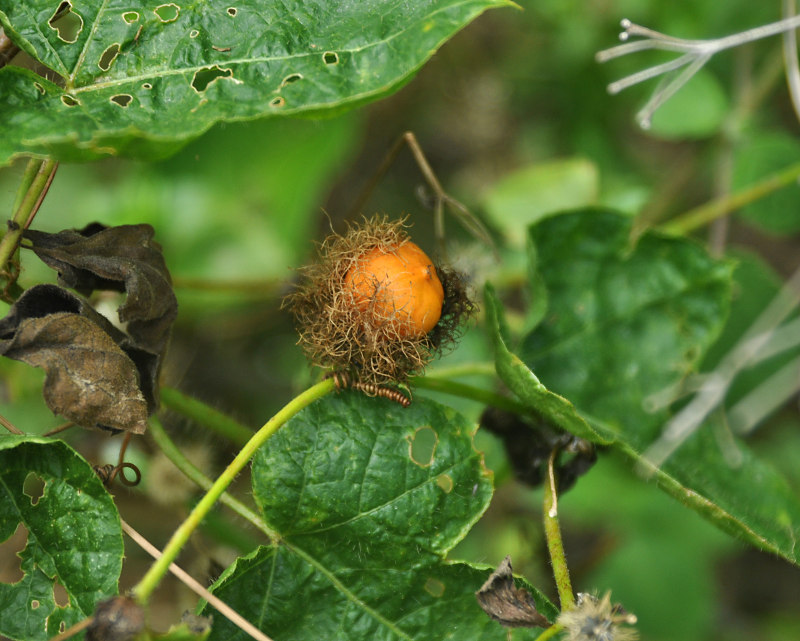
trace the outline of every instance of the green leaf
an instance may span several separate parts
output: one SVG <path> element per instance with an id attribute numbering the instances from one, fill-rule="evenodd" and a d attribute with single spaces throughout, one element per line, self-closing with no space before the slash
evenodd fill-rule
<path id="1" fill-rule="evenodd" d="M 582 414 L 616 433 L 614 445 L 656 478 L 660 487 L 726 531 L 797 563 L 794 541 L 800 534 L 800 503 L 781 476 L 750 453 L 745 446 L 713 423 L 700 428 L 656 471 L 641 455 L 661 433 L 670 413 L 668 408 L 649 408 L 647 404 L 693 372 L 711 342 L 717 337 L 728 310 L 732 264 L 711 258 L 701 246 L 687 240 L 646 233 L 631 247 L 629 220 L 608 211 L 588 210 L 551 218 L 531 228 L 531 259 L 548 294 L 548 308 L 542 323 L 525 337 L 517 353 L 549 388 L 569 399 Z"/>
<path id="2" fill-rule="evenodd" d="M 599 177 L 597 167 L 589 161 L 580 157 L 543 163 L 536 163 L 514 172 L 495 184 L 484 197 L 484 209 L 496 227 L 502 231 L 508 241 L 519 247 L 525 247 L 528 225 L 553 212 L 585 206 L 596 203 L 599 193 Z"/>
<path id="3" fill-rule="evenodd" d="M 730 297 L 731 264 L 712 259 L 698 243 L 646 233 L 632 247 L 630 219 L 603 209 L 590 209 L 551 218 L 531 227 L 530 261 L 547 293 L 548 307 L 543 321 L 522 340 L 517 354 L 551 389 L 569 398 L 583 414 L 605 423 L 607 428 L 623 434 L 629 421 L 624 412 L 642 413 L 642 400 L 669 387 L 695 369 L 701 355 L 718 334 L 726 316 Z M 635 418 L 637 441 L 644 444 L 658 432 L 664 416 L 653 414 Z"/>
<path id="4" fill-rule="evenodd" d="M 495 365 L 499 378 L 518 396 L 521 401 L 535 413 L 551 423 L 577 436 L 598 444 L 608 444 L 614 440 L 613 434 L 601 432 L 589 425 L 581 416 L 569 400 L 547 389 L 528 366 L 508 348 L 501 328 L 503 324 L 502 308 L 491 284 L 487 283 L 485 288 L 484 301 L 488 328 L 495 346 Z"/>
<path id="5" fill-rule="evenodd" d="M 48 0 L 1 0 L 0 23 L 16 43 L 63 79 L 64 87 L 18 67 L 3 67 L 0 71 L 0 165 L 22 154 L 46 154 L 61 160 L 88 160 L 112 154 L 150 158 L 168 155 L 218 121 L 248 119 L 276 115 L 332 113 L 388 95 L 407 82 L 444 42 L 489 7 L 510 6 L 507 0 L 434 0 L 404 4 L 380 0 L 357 2 L 310 0 L 299 5 L 252 0 L 195 3 L 165 2 L 160 5 L 138 2 L 112 6 L 99 0 L 68 4 L 73 33 L 67 33 L 52 17 L 58 4 Z"/>
<path id="6" fill-rule="evenodd" d="M 27 533 L 27 543 L 20 554 L 22 578 L 13 584 L 0 584 L 0 612 L 16 614 L 0 617 L 0 633 L 14 639 L 28 641 L 45 640 L 93 613 L 97 600 L 118 592 L 117 581 L 121 570 L 123 546 L 119 516 L 112 499 L 94 472 L 81 457 L 63 442 L 31 437 L 0 436 L 0 541 L 4 541 L 22 527 Z M 54 587 L 56 580 L 66 591 L 70 603 L 62 608 L 55 602 Z M 43 485 L 42 493 L 25 494 L 26 482 Z"/>
<path id="7" fill-rule="evenodd" d="M 777 173 L 795 163 L 800 155 L 800 142 L 784 133 L 759 132 L 736 149 L 733 176 L 733 189 L 737 191 L 747 188 L 773 174 Z M 745 206 L 737 213 L 751 223 L 770 233 L 785 235 L 797 233 L 800 229 L 800 189 L 795 182 Z"/>
<path id="8" fill-rule="evenodd" d="M 231 566 L 217 583 L 213 592 L 268 634 L 283 641 L 294 639 L 506 639 L 505 631 L 482 612 L 474 596 L 491 571 L 443 561 L 446 553 L 460 540 L 488 506 L 492 491 L 490 475 L 471 443 L 475 428 L 452 410 L 428 400 L 418 400 L 406 409 L 383 399 L 371 399 L 353 392 L 320 400 L 295 417 L 258 452 L 253 463 L 253 490 L 267 522 L 281 534 L 280 544 L 259 549 Z M 245 639 L 245 635 L 216 616 L 211 639 Z M 553 605 L 533 591 L 545 614 L 555 616 Z"/>

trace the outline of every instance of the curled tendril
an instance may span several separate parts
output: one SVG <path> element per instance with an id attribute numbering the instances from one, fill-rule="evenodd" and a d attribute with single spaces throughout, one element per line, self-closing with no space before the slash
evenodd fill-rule
<path id="1" fill-rule="evenodd" d="M 124 462 L 117 465 L 110 464 L 100 465 L 94 465 L 93 469 L 105 487 L 109 487 L 113 484 L 114 480 L 118 478 L 123 485 L 130 487 L 137 486 L 141 480 L 141 472 L 137 466 L 129 462 Z M 134 479 L 129 479 L 125 476 L 124 469 L 129 469 L 133 471 L 134 475 Z"/>

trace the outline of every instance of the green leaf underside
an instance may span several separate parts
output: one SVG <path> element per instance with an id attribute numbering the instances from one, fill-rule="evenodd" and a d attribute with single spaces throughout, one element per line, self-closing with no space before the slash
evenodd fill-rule
<path id="1" fill-rule="evenodd" d="M 18 67 L 0 68 L 0 127 L 5 133 L 0 144 L 0 165 L 23 153 L 47 154 L 62 160 L 87 160 L 112 154 L 152 157 L 167 155 L 217 122 L 280 115 L 333 112 L 385 96 L 409 80 L 438 47 L 486 9 L 511 4 L 504 0 L 432 0 L 410 3 L 382 0 L 357 2 L 310 0 L 301 4 L 274 3 L 261 0 L 210 0 L 206 2 L 123 3 L 113 0 L 74 2 L 70 14 L 80 16 L 83 25 L 73 43 L 61 39 L 58 23 L 48 24 L 58 4 L 49 0 L 1 0 L 0 22 L 16 43 L 64 79 L 65 88 Z"/>
<path id="2" fill-rule="evenodd" d="M 0 616 L 0 634 L 26 641 L 45 640 L 92 614 L 97 600 L 118 593 L 117 580 L 121 571 L 123 546 L 119 517 L 112 499 L 90 467 L 63 442 L 27 437 L 3 436 L 0 442 L 0 543 L 9 538 L 22 523 L 27 530 L 27 544 L 20 554 L 23 577 L 16 583 L 0 585 L 0 613 L 15 612 L 14 616 Z M 44 482 L 44 492 L 34 506 L 31 496 L 23 493 L 23 484 L 30 473 Z M 54 600 L 54 584 L 57 579 L 69 595 L 69 606 L 60 608 Z"/>
<path id="3" fill-rule="evenodd" d="M 642 461 L 641 455 L 659 435 L 669 417 L 668 410 L 647 412 L 642 407 L 646 398 L 670 387 L 695 369 L 700 358 L 719 333 L 726 316 L 730 294 L 732 264 L 713 259 L 697 243 L 648 233 L 631 246 L 629 220 L 605 210 L 586 210 L 550 218 L 532 227 L 530 256 L 539 284 L 547 291 L 547 309 L 540 324 L 524 337 L 517 351 L 520 360 L 549 388 L 569 399 L 590 422 L 635 461 Z M 655 474 L 660 486 L 725 530 L 797 563 L 795 540 L 800 534 L 800 506 L 783 479 L 740 444 L 710 423 L 705 425 L 675 452 Z"/>
<path id="4" fill-rule="evenodd" d="M 333 638 L 342 640 L 371 639 L 505 639 L 505 631 L 480 610 L 474 595 L 492 571 L 444 561 L 444 557 L 486 509 L 492 493 L 490 475 L 472 444 L 473 426 L 450 409 L 426 400 L 416 400 L 410 408 L 348 392 L 313 404 L 284 427 L 257 453 L 253 463 L 253 493 L 269 524 L 282 535 L 280 544 L 260 549 L 232 565 L 216 584 L 214 592 L 275 639 Z M 245 639 L 245 635 L 217 617 L 211 639 Z M 534 591 L 547 615 L 554 616 L 553 606 Z M 428 444 L 419 451 L 414 441 L 423 437 Z"/>

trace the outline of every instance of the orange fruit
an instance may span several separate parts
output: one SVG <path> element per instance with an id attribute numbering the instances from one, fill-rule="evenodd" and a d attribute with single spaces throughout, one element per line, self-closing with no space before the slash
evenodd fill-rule
<path id="1" fill-rule="evenodd" d="M 376 327 L 388 323 L 400 338 L 416 338 L 426 335 L 440 320 L 444 296 L 444 292 L 433 262 L 417 245 L 410 241 L 394 247 L 388 246 L 376 247 L 358 258 L 346 273 L 344 280 L 344 290 L 352 292 L 354 302 L 363 313 L 370 316 L 371 323 Z"/>

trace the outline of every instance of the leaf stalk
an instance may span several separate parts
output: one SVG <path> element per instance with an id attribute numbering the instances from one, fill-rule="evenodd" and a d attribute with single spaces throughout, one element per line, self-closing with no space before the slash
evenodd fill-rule
<path id="1" fill-rule="evenodd" d="M 168 387 L 161 387 L 160 391 L 161 401 L 166 407 L 183 415 L 207 427 L 219 435 L 242 447 L 252 438 L 254 431 L 208 405 L 181 392 L 176 389 Z"/>
<path id="2" fill-rule="evenodd" d="M 548 461 L 548 472 L 544 490 L 543 512 L 545 536 L 562 611 L 566 611 L 574 607 L 575 601 L 561 535 L 558 516 L 557 491 L 557 485 L 555 471 L 555 460 L 558 454 L 558 449 L 553 449 Z"/>

